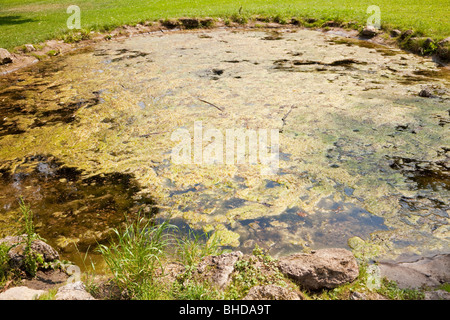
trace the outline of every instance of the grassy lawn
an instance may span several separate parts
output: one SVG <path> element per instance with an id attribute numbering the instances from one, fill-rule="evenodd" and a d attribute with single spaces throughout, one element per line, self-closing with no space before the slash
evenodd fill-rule
<path id="1" fill-rule="evenodd" d="M 0 0 L 0 47 L 9 49 L 27 43 L 37 43 L 60 35 L 68 31 L 66 21 L 69 16 L 66 12 L 68 6 L 74 4 L 81 8 L 81 26 L 85 29 L 101 30 L 102 28 L 135 23 L 163 18 L 174 18 L 186 16 L 193 17 L 226 17 L 238 13 L 242 6 L 241 13 L 249 17 L 257 14 L 265 16 L 278 16 L 286 18 L 297 17 L 308 17 L 329 20 L 338 19 L 346 21 L 352 20 L 364 24 L 370 14 L 366 13 L 367 6 L 378 5 L 381 10 L 381 18 L 382 26 L 403 29 L 411 28 L 425 35 L 439 40 L 450 35 L 450 0 L 398 0 L 394 1 L 384 0 L 318 0 L 314 1 L 302 0 L 173 0 L 65 0 Z"/>

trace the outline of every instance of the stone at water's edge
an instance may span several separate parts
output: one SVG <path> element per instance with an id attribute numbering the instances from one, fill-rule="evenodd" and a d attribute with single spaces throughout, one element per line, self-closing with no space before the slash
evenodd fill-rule
<path id="1" fill-rule="evenodd" d="M 371 26 L 367 26 L 361 31 L 360 36 L 367 38 L 371 38 L 377 35 L 378 31 L 375 27 Z"/>
<path id="2" fill-rule="evenodd" d="M 310 254 L 302 253 L 294 254 L 284 258 L 280 259 L 279 264 L 280 270 L 295 281 L 305 289 L 317 290 L 326 288 L 331 289 L 343 284 L 354 281 L 359 274 L 359 270 L 357 262 L 352 253 L 345 249 L 334 248 L 332 249 L 323 249 L 315 251 Z"/>
<path id="3" fill-rule="evenodd" d="M 290 291 L 289 289 L 280 286 L 274 285 L 266 285 L 262 286 L 256 286 L 251 288 L 248 293 L 242 300 L 303 300 L 306 298 L 302 294 Z"/>
<path id="4" fill-rule="evenodd" d="M 42 290 L 37 290 L 29 288 L 24 286 L 19 286 L 21 287 L 14 287 L 9 289 L 4 292 L 0 293 L 0 300 L 34 300 L 36 299 L 46 291 Z"/>
<path id="5" fill-rule="evenodd" d="M 1 48 L 0 49 L 0 65 L 3 65 L 8 64 L 13 62 L 13 57 L 11 53 L 10 54 L 8 50 Z"/>
<path id="6" fill-rule="evenodd" d="M 10 259 L 10 263 L 12 267 L 16 267 L 20 268 L 23 264 L 26 235 L 19 236 L 10 236 L 0 239 L 0 244 L 3 243 L 7 244 L 11 246 L 16 245 L 8 252 Z M 45 242 L 38 239 L 33 241 L 31 245 L 31 249 L 35 252 L 42 255 L 44 262 L 50 262 L 59 259 L 59 255 L 57 251 Z"/>
<path id="7" fill-rule="evenodd" d="M 241 251 L 237 251 L 224 254 L 217 256 L 207 256 L 199 263 L 198 268 L 198 273 L 209 280 L 213 284 L 220 288 L 223 288 L 227 286 L 230 280 L 230 276 L 234 269 L 234 265 L 243 254 Z"/>
<path id="8" fill-rule="evenodd" d="M 92 296 L 92 295 L 87 292 L 85 287 L 83 283 L 80 281 L 77 282 L 68 284 L 64 286 L 59 288 L 57 293 L 55 297 L 56 300 L 95 300 Z"/>
<path id="9" fill-rule="evenodd" d="M 394 263 L 380 262 L 379 265 L 381 276 L 398 283 L 399 288 L 422 288 L 420 287 L 436 288 L 445 283 L 450 283 L 450 254 L 444 254 L 431 257 L 424 257 L 414 262 L 406 262 Z"/>

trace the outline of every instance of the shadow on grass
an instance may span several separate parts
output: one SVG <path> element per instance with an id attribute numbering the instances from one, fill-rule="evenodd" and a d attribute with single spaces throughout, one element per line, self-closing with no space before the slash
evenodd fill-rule
<path id="1" fill-rule="evenodd" d="M 37 20 L 26 18 L 21 18 L 21 16 L 15 15 L 13 16 L 0 16 L 0 26 L 7 25 L 15 25 L 22 24 L 35 21 Z"/>

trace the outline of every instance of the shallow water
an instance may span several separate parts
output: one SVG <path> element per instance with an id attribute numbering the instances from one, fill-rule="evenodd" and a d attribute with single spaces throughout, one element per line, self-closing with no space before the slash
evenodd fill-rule
<path id="1" fill-rule="evenodd" d="M 42 63 L 0 79 L 0 152 L 2 187 L 0 231 L 7 234 L 17 216 L 17 196 L 23 195 L 37 215 L 38 231 L 72 259 L 74 249 L 66 244 L 75 242 L 81 251 L 108 238 L 112 229 L 123 223 L 123 214 L 143 208 L 161 218 L 170 217 L 181 227 L 217 233 L 226 245 L 248 252 L 257 244 L 277 255 L 324 247 L 348 247 L 347 240 L 355 235 L 380 248 L 379 254 L 386 256 L 448 252 L 450 236 L 449 219 L 449 130 L 450 118 L 449 74 L 435 66 L 433 62 L 395 49 L 309 30 L 281 30 L 277 32 L 218 29 L 206 31 L 158 33 L 102 43 L 83 51 Z M 170 135 L 179 128 L 186 128 L 193 135 L 194 121 L 201 121 L 204 128 L 257 130 L 279 129 L 280 157 L 278 175 L 261 176 L 261 165 L 173 164 L 170 153 L 175 143 Z M 432 98 L 419 97 L 418 93 L 425 85 L 434 93 Z M 53 166 L 55 170 L 45 174 L 46 168 Z"/>

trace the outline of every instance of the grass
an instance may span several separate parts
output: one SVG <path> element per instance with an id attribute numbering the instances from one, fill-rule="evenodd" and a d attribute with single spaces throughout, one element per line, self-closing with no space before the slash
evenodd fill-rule
<path id="1" fill-rule="evenodd" d="M 183 17 L 199 17 L 230 18 L 234 21 L 245 22 L 252 16 L 263 16 L 282 23 L 293 17 L 308 17 L 322 20 L 355 21 L 361 25 L 365 24 L 370 14 L 366 13 L 367 8 L 374 3 L 370 0 L 336 0 L 331 2 L 327 0 L 310 1 L 306 0 L 200 0 L 193 2 L 189 0 L 151 0 L 99 0 L 95 1 L 79 0 L 75 3 L 81 8 L 81 27 L 85 30 L 107 31 L 121 25 L 133 25 L 141 22 Z M 66 22 L 70 15 L 66 13 L 67 6 L 74 4 L 72 0 L 2 0 L 0 6 L 0 47 L 10 49 L 26 43 L 37 43 L 57 37 L 61 38 L 69 32 Z M 438 40 L 447 37 L 450 29 L 450 0 L 400 0 L 394 1 L 380 0 L 375 3 L 381 8 L 382 28 L 413 29 L 424 35 L 432 37 Z"/>
<path id="2" fill-rule="evenodd" d="M 140 215 L 133 221 L 127 220 L 126 228 L 121 231 L 115 228 L 116 240 L 108 245 L 99 245 L 99 250 L 113 275 L 116 283 L 120 288 L 127 290 L 129 295 L 132 299 L 143 300 L 147 300 L 160 298 L 163 283 L 162 285 L 157 279 L 157 271 L 163 268 L 163 261 L 167 252 L 166 249 L 171 242 L 167 232 L 171 227 L 167 222 L 155 226 L 153 221 Z"/>

